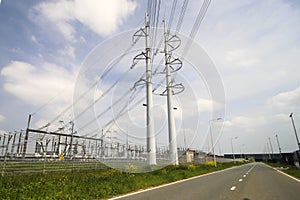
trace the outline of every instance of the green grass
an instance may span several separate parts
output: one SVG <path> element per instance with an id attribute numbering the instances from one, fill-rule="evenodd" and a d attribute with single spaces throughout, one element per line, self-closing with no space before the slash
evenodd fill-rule
<path id="1" fill-rule="evenodd" d="M 49 173 L 63 171 L 81 170 L 102 169 L 106 169 L 108 168 L 104 165 L 98 162 L 73 162 L 67 161 L 69 162 L 48 161 L 44 163 L 43 161 L 25 162 L 18 162 L 8 161 L 5 166 L 5 174 L 19 174 L 32 173 L 36 173 L 40 172 L 41 173 L 45 172 Z M 0 161 L 0 170 L 2 171 L 4 165 L 3 161 Z"/>
<path id="2" fill-rule="evenodd" d="M 267 164 L 271 166 L 271 167 L 278 168 L 283 172 L 288 174 L 298 179 L 300 179 L 300 169 L 293 165 L 286 165 L 278 163 L 265 163 Z M 282 169 L 279 168 L 283 167 L 282 168 Z"/>
<path id="3" fill-rule="evenodd" d="M 188 165 L 170 166 L 148 173 L 131 173 L 121 172 L 114 169 L 105 169 L 91 170 L 68 172 L 58 172 L 46 174 L 36 173 L 25 174 L 16 176 L 5 176 L 0 178 L 0 193 L 1 199 L 102 199 L 130 192 L 179 180 L 210 172 L 227 168 L 233 166 L 233 163 L 227 163 L 225 164 L 220 164 L 216 167 L 204 165 Z"/>

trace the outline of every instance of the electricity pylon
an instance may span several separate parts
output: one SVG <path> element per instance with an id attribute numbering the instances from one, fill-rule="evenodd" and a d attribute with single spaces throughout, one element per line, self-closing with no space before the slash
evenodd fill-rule
<path id="1" fill-rule="evenodd" d="M 169 31 L 168 31 L 166 26 L 166 22 L 164 19 L 164 44 L 165 64 L 166 84 L 166 90 L 165 90 L 167 97 L 168 122 L 169 142 L 169 157 L 171 164 L 177 165 L 179 164 L 178 157 L 177 145 L 176 132 L 175 121 L 173 111 L 173 94 L 177 94 L 183 91 L 184 89 L 183 85 L 181 84 L 175 84 L 173 79 L 172 81 L 171 73 L 177 71 L 182 68 L 182 63 L 180 59 L 176 58 L 177 59 L 173 59 L 171 54 L 169 50 L 169 46 L 171 49 L 171 51 L 178 48 L 180 44 L 180 42 L 175 46 L 171 45 L 170 46 L 170 42 L 178 41 L 178 38 L 180 40 L 176 35 L 170 37 Z M 174 90 L 178 90 L 177 92 Z"/>
<path id="2" fill-rule="evenodd" d="M 152 75 L 151 54 L 151 50 L 149 42 L 150 42 L 150 27 L 149 16 L 146 12 L 145 17 L 145 28 L 143 28 L 139 30 L 135 33 L 133 37 L 135 42 L 141 37 L 145 37 L 145 47 L 146 45 L 145 51 L 140 54 L 139 54 L 133 59 L 133 63 L 132 67 L 140 60 L 145 60 L 146 62 L 146 78 L 147 79 L 143 80 L 146 84 L 146 93 L 147 121 L 147 164 L 150 165 L 156 165 L 156 149 L 155 130 L 153 116 L 153 107 L 152 86 Z"/>

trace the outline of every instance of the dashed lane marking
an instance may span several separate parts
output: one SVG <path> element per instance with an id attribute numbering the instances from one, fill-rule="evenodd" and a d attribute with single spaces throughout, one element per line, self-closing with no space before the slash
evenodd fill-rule
<path id="1" fill-rule="evenodd" d="M 229 189 L 232 191 L 234 191 L 236 188 L 236 186 L 233 186 Z"/>
<path id="2" fill-rule="evenodd" d="M 181 183 L 195 179 L 196 179 L 207 176 L 214 174 L 222 173 L 222 172 L 231 170 L 237 168 L 245 166 L 246 165 L 241 165 L 243 166 L 236 166 L 228 168 L 222 170 L 216 171 L 209 173 L 193 177 L 186 179 L 181 180 L 173 182 L 158 186 L 152 188 L 144 189 L 134 192 L 133 192 L 126 194 L 110 198 L 109 200 L 115 200 L 120 199 L 122 198 L 131 196 L 145 192 L 146 192 L 160 188 L 166 187 L 172 185 L 179 183 Z M 235 190 L 236 186 L 235 185 L 233 190 Z"/>
<path id="3" fill-rule="evenodd" d="M 239 179 L 239 182 L 242 182 L 243 179 Z"/>

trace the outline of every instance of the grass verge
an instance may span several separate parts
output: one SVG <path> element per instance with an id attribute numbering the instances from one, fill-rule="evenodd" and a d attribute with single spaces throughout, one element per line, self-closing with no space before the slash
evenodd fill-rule
<path id="1" fill-rule="evenodd" d="M 290 175 L 300 180 L 300 169 L 293 165 L 286 165 L 278 163 L 265 163 L 268 164 L 270 166 L 278 169 L 285 173 Z"/>
<path id="2" fill-rule="evenodd" d="M 8 176 L 0 177 L 0 193 L 1 199 L 102 199 L 118 195 L 167 183 L 219 170 L 242 164 L 224 163 L 226 164 L 220 164 L 216 167 L 209 165 L 193 165 L 193 164 L 174 166 L 168 166 L 159 170 L 147 173 L 130 173 L 122 172 L 112 169 L 89 170 L 83 171 L 66 172 L 46 174 L 25 174 L 21 176 Z"/>

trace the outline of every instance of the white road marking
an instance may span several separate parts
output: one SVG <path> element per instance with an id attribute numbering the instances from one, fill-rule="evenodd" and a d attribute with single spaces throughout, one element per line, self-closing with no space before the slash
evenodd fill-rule
<path id="1" fill-rule="evenodd" d="M 250 173 L 257 164 L 254 164 L 247 172 L 246 174 Z"/>
<path id="2" fill-rule="evenodd" d="M 279 170 L 268 165 L 264 163 L 263 162 L 264 165 L 275 170 L 280 173 L 298 182 L 300 182 L 300 180 L 294 177 Z"/>
<path id="3" fill-rule="evenodd" d="M 233 186 L 229 189 L 232 191 L 234 191 L 236 188 L 236 186 Z"/>
<path id="4" fill-rule="evenodd" d="M 239 182 L 242 182 L 243 179 L 239 179 Z"/>
<path id="5" fill-rule="evenodd" d="M 169 183 L 146 189 L 142 189 L 138 191 L 137 191 L 122 195 L 110 198 L 109 200 L 115 200 L 130 196 L 145 192 L 153 190 L 160 188 L 166 187 L 172 185 L 179 183 L 185 182 L 188 181 L 202 177 L 208 176 L 214 174 L 220 173 L 226 171 L 241 167 L 245 166 L 246 165 L 242 165 L 240 166 L 235 166 L 221 170 L 212 172 L 210 173 L 204 174 L 197 176 L 186 179 L 181 180 Z M 236 186 L 232 186 L 235 188 L 232 190 L 235 190 Z"/>
<path id="6" fill-rule="evenodd" d="M 247 175 L 243 175 L 244 179 L 246 176 Z"/>

